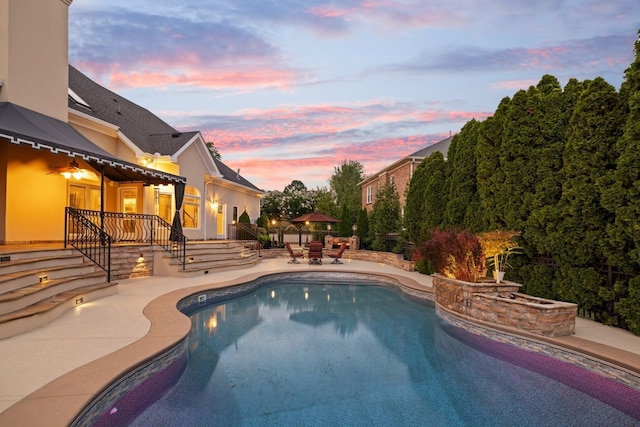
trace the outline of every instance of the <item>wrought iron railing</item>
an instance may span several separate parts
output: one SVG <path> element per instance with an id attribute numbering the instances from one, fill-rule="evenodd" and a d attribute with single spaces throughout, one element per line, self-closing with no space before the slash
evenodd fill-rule
<path id="1" fill-rule="evenodd" d="M 110 236 L 88 218 L 82 215 L 79 210 L 67 207 L 66 209 L 65 228 L 65 249 L 69 244 L 76 249 L 96 264 L 107 273 L 107 282 L 111 281 L 111 267 L 110 263 L 111 257 L 111 246 L 112 240 Z"/>
<path id="2" fill-rule="evenodd" d="M 246 247 L 258 251 L 258 256 L 261 257 L 261 248 L 260 235 L 257 229 L 257 224 L 235 223 L 228 225 L 228 239 L 235 240 L 241 242 Z"/>
<path id="3" fill-rule="evenodd" d="M 85 233 L 87 237 L 80 236 L 81 244 L 83 239 L 92 244 L 101 244 L 106 241 L 104 237 L 108 237 L 109 244 L 114 243 L 138 243 L 160 246 L 172 256 L 180 261 L 183 271 L 186 265 L 186 246 L 187 238 L 170 224 L 156 215 L 142 214 L 128 214 L 112 212 L 105 212 L 81 209 L 67 208 L 67 215 L 65 235 L 65 246 L 67 242 L 76 248 L 75 243 L 78 239 L 78 232 Z M 78 249 L 97 264 L 104 269 L 104 258 L 95 259 L 89 255 L 99 250 L 99 248 L 90 248 L 84 247 L 88 254 Z"/>

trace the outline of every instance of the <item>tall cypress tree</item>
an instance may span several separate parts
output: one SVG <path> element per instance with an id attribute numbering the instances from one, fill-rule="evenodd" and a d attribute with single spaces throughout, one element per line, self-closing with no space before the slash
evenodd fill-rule
<path id="1" fill-rule="evenodd" d="M 532 86 L 527 91 L 521 90 L 514 95 L 510 104 L 504 130 L 503 141 L 500 152 L 500 164 L 504 174 L 504 180 L 497 184 L 499 197 L 496 201 L 496 212 L 502 220 L 507 229 L 522 230 L 531 210 L 531 206 L 537 178 L 537 159 L 535 149 L 543 145 L 544 137 L 540 131 L 542 112 L 542 98 L 537 88 Z"/>
<path id="2" fill-rule="evenodd" d="M 478 120 L 472 119 L 464 125 L 460 133 L 453 138 L 448 152 L 447 169 L 447 182 L 448 200 L 443 216 L 443 222 L 445 226 L 461 226 L 472 231 L 479 231 L 479 224 L 480 200 L 477 192 L 476 175 L 476 160 L 475 149 L 481 124 Z"/>
<path id="3" fill-rule="evenodd" d="M 606 173 L 614 168 L 616 159 L 614 147 L 622 132 L 623 117 L 617 90 L 603 79 L 598 77 L 590 83 L 577 102 L 571 122 L 571 134 L 565 145 L 563 157 L 563 170 L 564 182 L 558 208 L 561 220 L 550 234 L 552 243 L 554 259 L 564 265 L 586 266 L 603 260 L 603 245 L 607 238 L 606 231 L 607 225 L 613 222 L 613 216 L 602 207 L 599 182 Z"/>
<path id="4" fill-rule="evenodd" d="M 424 191 L 428 174 L 426 170 L 426 165 L 427 159 L 423 159 L 414 172 L 409 183 L 406 194 L 406 201 L 403 221 L 407 239 L 418 246 L 426 237 L 422 232 L 424 221 L 424 198 L 425 194 Z"/>
<path id="5" fill-rule="evenodd" d="M 443 217 L 447 201 L 446 186 L 446 164 L 443 153 L 437 151 L 431 154 L 428 158 L 424 160 L 424 167 L 427 177 L 423 191 L 424 209 L 423 213 L 422 234 L 427 237 L 431 229 L 441 226 L 443 222 Z"/>
<path id="6" fill-rule="evenodd" d="M 477 188 L 480 199 L 483 232 L 504 228 L 504 222 L 495 209 L 501 196 L 499 192 L 499 185 L 504 179 L 504 173 L 500 164 L 500 152 L 503 141 L 503 135 L 506 117 L 511 100 L 509 97 L 504 97 L 500 103 L 493 116 L 486 119 L 478 136 L 478 141 L 476 147 L 477 162 L 476 166 L 477 174 Z"/>
<path id="7" fill-rule="evenodd" d="M 571 135 L 570 120 L 574 113 L 575 106 L 584 89 L 588 83 L 582 83 L 574 79 L 570 79 L 561 94 L 553 81 L 558 82 L 545 75 L 547 84 L 544 77 L 538 86 L 545 95 L 544 99 L 545 113 L 544 125 L 547 144 L 540 152 L 540 167 L 538 171 L 540 175 L 536 184 L 534 197 L 530 213 L 526 221 L 524 232 L 528 248 L 534 253 L 541 254 L 552 254 L 554 245 L 553 237 L 550 233 L 562 219 L 558 206 L 558 202 L 562 194 L 562 186 L 564 179 L 562 167 L 563 163 L 564 143 Z"/>
<path id="8" fill-rule="evenodd" d="M 608 229 L 610 249 L 608 253 L 609 262 L 616 266 L 623 268 L 628 272 L 637 274 L 640 269 L 640 232 L 638 232 L 638 223 L 640 216 L 640 148 L 640 37 L 635 43 L 635 60 L 625 72 L 625 78 L 620 90 L 620 94 L 626 114 L 622 137 L 618 141 L 615 148 L 619 154 L 615 171 L 608 178 L 603 180 L 603 186 L 608 187 L 608 191 L 603 191 L 603 206 L 615 214 L 615 221 Z"/>

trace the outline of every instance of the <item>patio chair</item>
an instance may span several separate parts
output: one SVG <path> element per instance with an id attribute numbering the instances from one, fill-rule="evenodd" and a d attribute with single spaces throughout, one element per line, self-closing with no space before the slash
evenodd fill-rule
<path id="1" fill-rule="evenodd" d="M 296 259 L 304 256 L 304 255 L 302 251 L 295 251 L 295 253 L 288 242 L 286 242 L 285 245 L 291 257 L 291 260 L 287 263 L 298 263 L 300 262 Z"/>
<path id="2" fill-rule="evenodd" d="M 340 260 L 346 248 L 347 244 L 346 242 L 342 242 L 339 249 L 337 252 L 329 253 L 328 254 L 329 257 L 333 258 L 332 264 L 343 264 L 341 260 Z"/>
<path id="3" fill-rule="evenodd" d="M 322 264 L 322 260 L 323 254 L 322 255 L 323 245 L 320 241 L 314 241 L 309 244 L 309 252 L 308 256 L 309 260 L 309 264 Z"/>

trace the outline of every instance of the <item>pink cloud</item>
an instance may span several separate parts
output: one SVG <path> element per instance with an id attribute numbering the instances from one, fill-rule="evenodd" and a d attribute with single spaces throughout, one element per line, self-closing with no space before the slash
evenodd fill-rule
<path id="1" fill-rule="evenodd" d="M 494 83 L 489 86 L 493 89 L 515 91 L 522 89 L 526 89 L 532 85 L 536 85 L 539 81 L 539 79 L 524 79 L 522 80 L 505 80 Z"/>
<path id="2" fill-rule="evenodd" d="M 295 75 L 291 70 L 281 69 L 261 69 L 260 70 L 222 71 L 215 70 L 207 73 L 198 71 L 175 74 L 165 72 L 143 71 L 113 72 L 109 78 L 109 86 L 114 88 L 141 87 L 160 87 L 169 85 L 202 87 L 207 88 L 244 88 L 275 87 L 283 89 L 290 87 L 295 79 Z"/>

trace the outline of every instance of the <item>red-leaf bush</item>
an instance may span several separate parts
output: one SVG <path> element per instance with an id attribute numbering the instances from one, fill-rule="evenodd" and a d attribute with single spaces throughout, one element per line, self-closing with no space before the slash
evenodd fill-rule
<path id="1" fill-rule="evenodd" d="M 466 230 L 459 230 L 453 229 L 449 230 L 433 229 L 430 233 L 430 239 L 425 242 L 414 251 L 413 262 L 425 260 L 433 267 L 435 271 L 445 276 L 465 281 L 476 282 L 485 269 L 485 259 L 480 242 L 476 236 Z"/>

